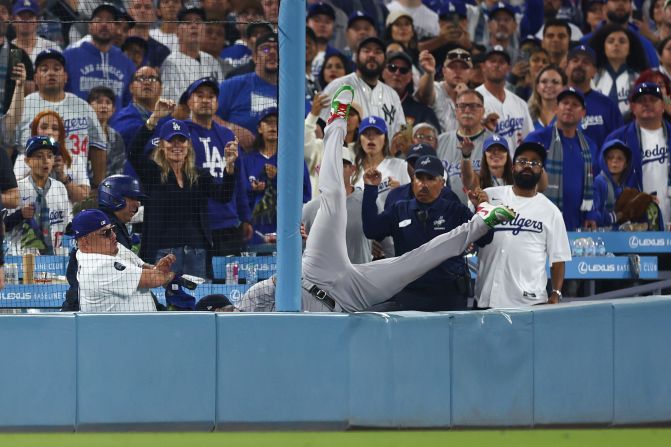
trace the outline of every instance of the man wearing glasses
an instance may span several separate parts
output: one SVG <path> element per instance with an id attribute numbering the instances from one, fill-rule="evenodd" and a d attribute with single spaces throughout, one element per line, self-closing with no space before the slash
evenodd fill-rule
<path id="1" fill-rule="evenodd" d="M 513 160 L 513 171 L 514 185 L 486 188 L 480 198 L 493 204 L 507 203 L 516 210 L 517 216 L 511 221 L 495 225 L 493 242 L 479 250 L 479 270 L 475 286 L 476 307 L 481 308 L 511 308 L 547 303 L 555 304 L 560 301 L 564 275 L 564 262 L 571 260 L 569 243 L 561 212 L 548 198 L 537 192 L 537 185 L 543 173 L 547 152 L 543 146 L 534 142 L 525 142 L 516 148 Z M 548 295 L 546 288 L 547 284 L 546 266 L 549 258 L 552 292 Z"/>
<path id="2" fill-rule="evenodd" d="M 78 248 L 76 256 L 79 266 L 77 274 L 81 310 L 87 312 L 147 312 L 156 311 L 156 305 L 149 289 L 170 283 L 175 277 L 175 273 L 171 272 L 170 268 L 175 259 L 174 255 L 167 255 L 153 266 L 146 264 L 130 250 L 117 242 L 115 230 L 108 216 L 102 210 L 86 210 L 79 213 L 73 220 L 72 225 Z"/>

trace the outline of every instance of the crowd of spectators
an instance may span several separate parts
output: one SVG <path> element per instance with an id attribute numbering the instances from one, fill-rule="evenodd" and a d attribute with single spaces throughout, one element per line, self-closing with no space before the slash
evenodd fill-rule
<path id="1" fill-rule="evenodd" d="M 330 96 L 345 83 L 356 90 L 343 152 L 349 207 L 375 204 L 377 213 L 389 212 L 399 202 L 414 197 L 416 147 L 440 161 L 446 194 L 439 188 L 424 202 L 453 201 L 472 210 L 487 187 L 513 185 L 513 152 L 523 142 L 539 142 L 548 153 L 536 188 L 561 210 L 566 230 L 603 227 L 615 230 L 628 220 L 665 230 L 671 221 L 670 124 L 671 102 L 671 3 L 660 0 L 409 0 L 308 0 L 306 5 L 305 124 L 305 162 L 302 183 L 304 204 L 318 197 L 323 131 L 329 113 Z M 174 270 L 212 277 L 210 257 L 241 253 L 247 245 L 273 241 L 277 222 L 277 153 L 286 149 L 278 139 L 278 95 L 279 59 L 277 27 L 279 0 L 158 0 L 70 1 L 0 0 L 0 133 L 3 207 L 8 209 L 6 254 L 62 254 L 63 225 L 79 210 L 97 207 L 97 186 L 110 174 L 128 174 L 140 180 L 148 197 L 131 223 L 142 236 L 140 254 L 148 263 L 175 254 Z M 389 228 L 348 224 L 353 263 L 397 255 L 407 249 Z M 646 212 L 636 216 L 615 213 L 619 196 L 628 187 L 647 194 L 651 200 Z M 368 169 L 381 173 L 376 194 L 362 195 Z M 463 275 L 463 265 L 455 261 L 452 279 Z M 30 149 L 29 142 L 46 141 L 44 149 Z M 315 215 L 314 201 L 303 215 Z M 351 218 L 360 224 L 361 210 Z M 469 218 L 466 212 L 452 226 Z M 228 154 L 236 146 L 239 157 Z M 171 119 L 173 128 L 163 133 Z"/>

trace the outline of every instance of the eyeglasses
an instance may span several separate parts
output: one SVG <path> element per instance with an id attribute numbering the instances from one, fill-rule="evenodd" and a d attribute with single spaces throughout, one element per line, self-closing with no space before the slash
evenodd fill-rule
<path id="1" fill-rule="evenodd" d="M 415 137 L 417 140 L 426 141 L 432 141 L 436 139 L 434 135 L 430 134 L 416 134 Z"/>
<path id="2" fill-rule="evenodd" d="M 514 164 L 516 165 L 523 168 L 524 167 L 537 168 L 541 168 L 544 164 L 540 161 L 533 160 L 529 160 L 522 158 L 514 160 Z"/>
<path id="3" fill-rule="evenodd" d="M 96 234 L 105 238 L 111 238 L 112 235 L 114 231 L 115 226 L 114 225 L 101 231 L 97 233 Z"/>
<path id="4" fill-rule="evenodd" d="M 265 54 L 267 54 L 271 52 L 272 51 L 277 52 L 278 50 L 277 46 L 275 45 L 269 45 L 265 46 L 262 46 L 258 48 L 259 50 Z"/>
<path id="5" fill-rule="evenodd" d="M 392 72 L 393 73 L 399 72 L 402 74 L 406 74 L 410 72 L 411 68 L 409 67 L 405 67 L 399 66 L 395 64 L 388 64 L 386 67 L 388 71 Z"/>
<path id="6" fill-rule="evenodd" d="M 155 76 L 135 76 L 132 80 L 139 82 L 146 82 L 153 83 L 160 82 L 160 81 L 159 77 Z"/>
<path id="7" fill-rule="evenodd" d="M 479 109 L 483 107 L 483 105 L 478 103 L 458 103 L 460 104 L 456 104 L 456 108 L 460 110 L 461 111 L 465 111 L 469 109 L 475 110 Z"/>

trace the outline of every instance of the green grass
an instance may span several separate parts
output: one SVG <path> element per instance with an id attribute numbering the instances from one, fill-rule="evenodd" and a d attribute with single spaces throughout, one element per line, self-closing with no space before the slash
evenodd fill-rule
<path id="1" fill-rule="evenodd" d="M 46 447 L 129 447 L 133 446 L 152 447 L 167 447 L 180 446 L 191 447 L 224 446 L 257 447 L 265 446 L 282 447 L 329 447 L 333 446 L 400 447 L 433 447 L 441 445 L 473 447 L 501 447 L 505 446 L 526 447 L 558 446 L 613 447 L 671 447 L 671 429 L 641 428 L 637 429 L 590 429 L 578 430 L 558 429 L 538 430 L 438 431 L 377 431 L 355 432 L 277 432 L 187 433 L 87 433 L 65 434 L 0 434 L 0 447 L 16 446 L 27 447 L 33 446 Z"/>

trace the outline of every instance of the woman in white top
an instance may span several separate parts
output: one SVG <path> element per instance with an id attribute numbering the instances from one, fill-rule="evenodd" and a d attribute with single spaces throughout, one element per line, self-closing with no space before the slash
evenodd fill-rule
<path id="1" fill-rule="evenodd" d="M 363 173 L 369 169 L 376 169 L 382 174 L 382 181 L 378 187 L 378 198 L 377 202 L 379 211 L 383 210 L 386 197 L 390 190 L 404 184 L 410 183 L 410 178 L 407 172 L 407 166 L 405 160 L 392 157 L 387 134 L 387 125 L 383 118 L 375 116 L 369 116 L 364 118 L 359 126 L 358 138 L 354 146 L 356 175 L 352 183 L 359 188 L 364 188 Z"/>
<path id="2" fill-rule="evenodd" d="M 535 80 L 532 93 L 528 103 L 530 113 L 535 129 L 539 129 L 548 126 L 555 116 L 555 112 L 557 105 L 557 96 L 567 84 L 567 77 L 564 71 L 556 65 L 548 65 L 539 72 Z"/>
<path id="3" fill-rule="evenodd" d="M 43 110 L 36 115 L 30 126 L 32 136 L 49 136 L 53 138 L 59 143 L 60 153 L 56 157 L 51 176 L 65 185 L 71 203 L 79 202 L 87 198 L 90 190 L 90 184 L 87 172 L 86 157 L 72 157 L 68 151 L 65 140 L 66 131 L 63 120 L 59 114 L 52 110 Z M 14 166 L 14 171 L 17 181 L 29 175 L 30 169 L 24 161 L 24 154 L 19 154 Z"/>

